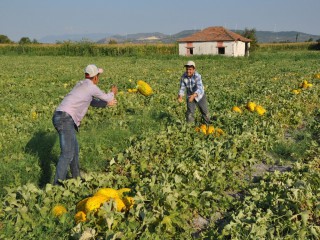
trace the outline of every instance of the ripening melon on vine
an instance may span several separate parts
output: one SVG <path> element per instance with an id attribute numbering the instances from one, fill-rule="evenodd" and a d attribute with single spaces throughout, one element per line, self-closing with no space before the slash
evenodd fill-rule
<path id="1" fill-rule="evenodd" d="M 97 195 L 90 197 L 87 201 L 85 205 L 85 212 L 88 212 L 86 213 L 99 209 L 103 204 L 103 203 L 107 202 L 110 198 L 106 196 L 102 195 Z"/>
<path id="2" fill-rule="evenodd" d="M 257 105 L 255 108 L 255 110 L 260 116 L 265 115 L 263 114 L 267 111 L 260 105 Z"/>
<path id="3" fill-rule="evenodd" d="M 238 106 L 234 106 L 233 108 L 232 106 L 232 111 L 240 113 L 242 113 L 242 111 Z"/>
<path id="4" fill-rule="evenodd" d="M 301 88 L 306 89 L 313 86 L 313 84 L 307 82 L 309 81 L 305 80 L 304 80 L 300 86 Z"/>
<path id="5" fill-rule="evenodd" d="M 256 106 L 256 103 L 252 102 L 249 101 L 247 104 L 247 106 L 246 106 L 249 111 L 253 112 Z"/>
<path id="6" fill-rule="evenodd" d="M 206 135 L 207 133 L 207 135 L 212 134 L 215 132 L 215 128 L 214 127 L 210 125 L 210 126 L 207 127 Z"/>
<path id="7" fill-rule="evenodd" d="M 217 129 L 216 129 L 215 133 L 216 137 L 218 137 L 225 134 L 223 130 L 219 128 Z"/>
<path id="8" fill-rule="evenodd" d="M 139 90 L 135 88 L 133 89 L 129 89 L 127 90 L 129 94 L 130 93 L 135 93 Z"/>
<path id="9" fill-rule="evenodd" d="M 95 196 L 100 195 L 107 196 L 105 197 L 112 198 L 119 198 L 119 194 L 117 190 L 112 188 L 102 188 L 100 189 L 94 194 Z"/>
<path id="10" fill-rule="evenodd" d="M 76 213 L 74 217 L 75 218 L 75 222 L 77 223 L 81 222 L 85 222 L 87 220 L 86 215 L 86 213 L 82 211 L 80 211 Z"/>
<path id="11" fill-rule="evenodd" d="M 59 204 L 59 205 L 54 206 L 52 210 L 52 214 L 56 217 L 60 217 L 64 214 L 67 213 L 67 209 L 62 205 Z"/>
<path id="12" fill-rule="evenodd" d="M 296 89 L 292 90 L 292 93 L 297 95 L 298 94 L 302 93 L 301 92 L 301 89 Z"/>
<path id="13" fill-rule="evenodd" d="M 149 96 L 153 94 L 153 91 L 150 85 L 147 83 L 141 80 L 140 79 L 137 83 L 137 88 L 140 93 L 145 96 Z"/>

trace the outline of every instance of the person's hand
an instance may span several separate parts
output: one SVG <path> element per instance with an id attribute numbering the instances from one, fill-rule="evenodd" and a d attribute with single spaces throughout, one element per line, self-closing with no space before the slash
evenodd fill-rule
<path id="1" fill-rule="evenodd" d="M 189 96 L 189 102 L 193 102 L 197 95 L 198 94 L 193 94 Z"/>
<path id="2" fill-rule="evenodd" d="M 114 100 L 107 102 L 107 106 L 110 107 L 115 106 L 117 104 L 117 100 L 116 99 L 112 99 Z"/>
<path id="3" fill-rule="evenodd" d="M 114 94 L 115 96 L 118 92 L 118 89 L 116 85 L 113 85 L 111 89 L 111 90 Z"/>
<path id="4" fill-rule="evenodd" d="M 179 95 L 178 97 L 178 101 L 181 103 L 183 101 L 182 96 Z"/>

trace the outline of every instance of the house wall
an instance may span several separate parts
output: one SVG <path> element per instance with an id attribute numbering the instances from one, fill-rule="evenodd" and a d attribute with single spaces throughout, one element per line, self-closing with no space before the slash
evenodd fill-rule
<path id="1" fill-rule="evenodd" d="M 244 56 L 245 54 L 245 42 L 240 41 L 236 41 L 234 44 L 234 56 Z"/>
<path id="2" fill-rule="evenodd" d="M 189 56 L 188 48 L 192 47 L 193 49 L 193 55 L 218 55 L 218 46 L 222 46 L 225 47 L 225 54 L 223 55 L 230 56 L 244 56 L 245 54 L 245 43 L 240 41 L 231 41 L 227 42 L 205 42 L 183 43 L 179 43 L 179 55 L 185 56 Z"/>

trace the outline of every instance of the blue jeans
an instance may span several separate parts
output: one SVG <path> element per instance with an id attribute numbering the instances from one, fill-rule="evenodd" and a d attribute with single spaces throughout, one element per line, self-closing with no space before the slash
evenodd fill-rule
<path id="1" fill-rule="evenodd" d="M 70 166 L 70 170 L 73 178 L 80 177 L 79 154 L 79 149 L 78 142 L 76 136 L 76 128 L 73 120 L 71 116 L 65 112 L 60 111 L 56 111 L 53 116 L 52 120 L 53 124 L 59 135 L 60 147 L 61 151 L 57 166 L 56 167 L 56 171 L 54 180 L 53 184 L 55 185 L 59 183 L 59 180 L 64 180 L 67 178 L 67 174 Z"/>
<path id="2" fill-rule="evenodd" d="M 196 106 L 198 107 L 201 113 L 202 117 L 202 121 L 206 124 L 211 124 L 210 116 L 209 114 L 206 96 L 205 93 L 202 98 L 201 98 L 199 102 L 194 101 L 190 103 L 187 97 L 187 102 L 186 121 L 190 123 L 191 123 L 195 121 L 194 117 Z"/>

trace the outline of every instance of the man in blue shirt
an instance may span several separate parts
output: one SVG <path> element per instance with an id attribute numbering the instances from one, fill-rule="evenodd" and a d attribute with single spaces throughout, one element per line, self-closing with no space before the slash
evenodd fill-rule
<path id="1" fill-rule="evenodd" d="M 201 75 L 196 71 L 195 67 L 195 63 L 192 61 L 188 61 L 186 65 L 186 72 L 182 76 L 180 82 L 180 89 L 178 95 L 178 101 L 181 103 L 186 90 L 186 100 L 187 104 L 186 119 L 187 122 L 194 122 L 194 114 L 197 105 L 202 115 L 202 120 L 203 118 L 204 123 L 209 125 L 211 123 L 210 118 L 206 96 L 204 91 L 204 87 L 202 82 Z"/>

